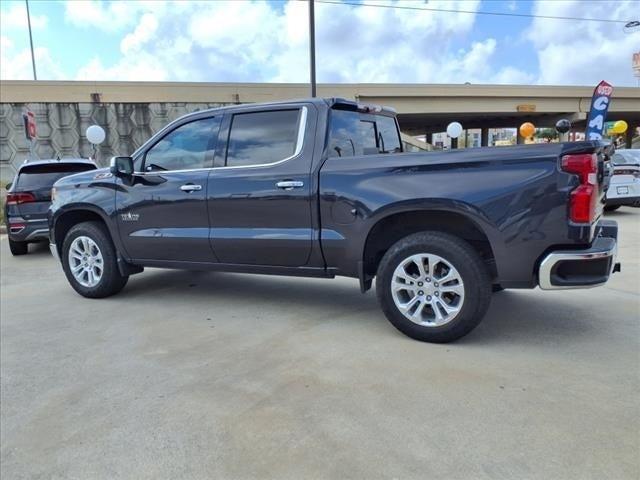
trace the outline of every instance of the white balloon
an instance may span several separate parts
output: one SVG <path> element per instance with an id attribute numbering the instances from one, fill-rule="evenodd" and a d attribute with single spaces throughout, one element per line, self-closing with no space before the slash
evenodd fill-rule
<path id="1" fill-rule="evenodd" d="M 106 136 L 105 132 L 103 128 L 97 125 L 92 125 L 87 128 L 86 132 L 86 136 L 89 142 L 96 145 L 100 144 L 104 141 Z"/>
<path id="2" fill-rule="evenodd" d="M 457 122 L 451 122 L 447 127 L 446 131 L 450 138 L 458 138 L 462 133 L 463 128 L 461 124 Z"/>

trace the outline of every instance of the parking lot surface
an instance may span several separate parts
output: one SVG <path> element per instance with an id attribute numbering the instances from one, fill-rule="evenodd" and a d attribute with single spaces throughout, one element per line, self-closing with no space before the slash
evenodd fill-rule
<path id="1" fill-rule="evenodd" d="M 623 269 L 603 288 L 572 291 L 506 291 L 494 295 L 490 312 L 476 330 L 456 344 L 438 345 L 415 342 L 396 331 L 379 311 L 373 291 L 361 296 L 356 280 L 324 280 L 217 273 L 154 270 L 132 277 L 122 294 L 105 300 L 82 299 L 68 285 L 61 269 L 44 246 L 32 246 L 29 256 L 12 258 L 4 235 L 1 240 L 1 474 L 3 479 L 40 478 L 114 479 L 201 478 L 238 479 L 250 478 L 545 479 L 638 479 L 640 473 L 640 209 L 623 208 L 609 216 L 621 224 L 619 256 Z"/>

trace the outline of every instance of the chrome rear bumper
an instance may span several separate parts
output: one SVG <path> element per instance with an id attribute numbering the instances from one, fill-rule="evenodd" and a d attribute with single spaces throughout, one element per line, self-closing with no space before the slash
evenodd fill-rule
<path id="1" fill-rule="evenodd" d="M 546 255 L 540 264 L 538 278 L 540 288 L 545 290 L 590 288 L 602 285 L 607 282 L 611 274 L 620 270 L 620 264 L 616 263 L 617 249 L 617 223 L 612 221 L 604 221 L 599 223 L 597 229 L 598 235 L 589 248 L 581 250 L 561 250 L 552 252 Z"/>

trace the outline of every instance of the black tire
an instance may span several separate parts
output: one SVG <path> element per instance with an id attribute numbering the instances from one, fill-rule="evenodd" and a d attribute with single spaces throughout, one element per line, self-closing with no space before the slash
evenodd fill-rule
<path id="1" fill-rule="evenodd" d="M 607 205 L 609 206 L 605 206 L 604 209 L 605 212 L 609 212 L 614 211 L 620 208 L 622 206 L 618 205 Z"/>
<path id="2" fill-rule="evenodd" d="M 473 248 L 466 242 L 455 236 L 439 232 L 420 232 L 401 239 L 388 250 L 379 264 L 376 281 L 376 293 L 382 309 L 389 321 L 404 334 L 416 340 L 435 343 L 447 343 L 463 337 L 476 327 L 485 315 L 490 305 L 492 286 L 491 279 L 482 260 Z M 424 326 L 413 322 L 404 316 L 395 304 L 391 291 L 391 284 L 394 271 L 402 261 L 413 254 L 436 254 L 448 262 L 458 271 L 464 285 L 464 301 L 458 314 L 449 322 L 440 326 Z"/>
<path id="3" fill-rule="evenodd" d="M 504 291 L 504 289 L 501 285 L 497 284 L 493 284 L 492 287 L 492 293 L 497 293 L 503 291 Z"/>
<path id="4" fill-rule="evenodd" d="M 128 281 L 128 276 L 122 276 L 117 266 L 117 256 L 115 248 L 111 239 L 104 225 L 99 222 L 82 222 L 72 227 L 67 234 L 63 242 L 62 250 L 61 254 L 63 269 L 67 278 L 73 289 L 81 295 L 88 298 L 104 298 L 115 294 L 122 290 Z M 102 255 L 104 269 L 101 277 L 97 285 L 90 287 L 84 286 L 76 280 L 70 269 L 69 260 L 69 250 L 73 240 L 80 236 L 84 236 L 88 237 L 96 243 Z"/>
<path id="5" fill-rule="evenodd" d="M 13 256 L 17 256 L 24 255 L 28 253 L 28 242 L 15 241 L 9 238 L 9 247 L 11 252 Z"/>

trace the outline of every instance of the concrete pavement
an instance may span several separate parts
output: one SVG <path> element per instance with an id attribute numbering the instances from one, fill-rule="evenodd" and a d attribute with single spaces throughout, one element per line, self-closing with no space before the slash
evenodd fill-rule
<path id="1" fill-rule="evenodd" d="M 620 256 L 624 269 L 605 287 L 570 292 L 508 291 L 496 294 L 487 317 L 471 335 L 452 345 L 434 345 L 415 342 L 396 331 L 379 311 L 373 291 L 361 296 L 355 280 L 329 280 L 152 270 L 133 277 L 121 295 L 102 300 L 83 299 L 69 287 L 59 266 L 43 245 L 24 257 L 11 258 L 5 236 L 0 240 L 1 260 L 1 473 L 3 479 L 59 478 L 96 479 L 218 478 L 223 479 L 391 478 L 404 479 L 638 479 L 640 473 L 640 209 L 623 208 L 609 216 L 621 222 Z"/>

